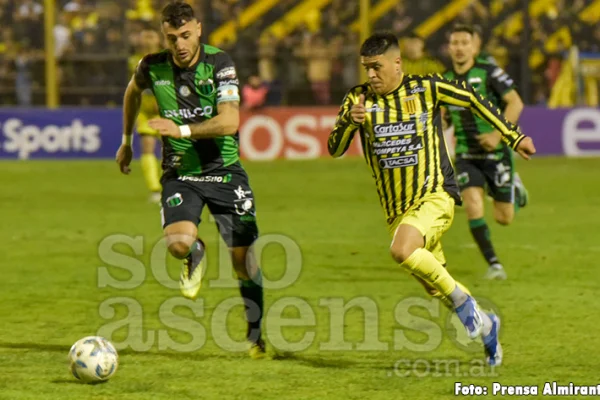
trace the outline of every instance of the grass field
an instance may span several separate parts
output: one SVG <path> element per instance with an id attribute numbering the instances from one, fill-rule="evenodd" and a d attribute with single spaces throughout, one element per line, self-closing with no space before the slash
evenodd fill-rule
<path id="1" fill-rule="evenodd" d="M 291 284 L 266 291 L 266 330 L 274 360 L 251 361 L 232 341 L 243 341 L 245 326 L 241 305 L 226 313 L 229 299 L 238 299 L 238 291 L 219 270 L 217 232 L 206 213 L 200 232 L 208 246 L 209 269 L 200 301 L 186 303 L 160 272 L 160 255 L 150 256 L 161 236 L 158 207 L 148 203 L 138 163 L 130 177 L 121 176 L 113 162 L 1 162 L 2 206 L 0 276 L 0 399 L 454 399 L 454 382 L 491 386 L 494 381 L 509 385 L 541 385 L 547 381 L 592 385 L 598 383 L 597 296 L 600 282 L 598 230 L 600 223 L 600 190 L 597 160 L 540 158 L 517 165 L 531 193 L 531 206 L 521 211 L 511 228 L 491 224 L 494 243 L 510 277 L 506 282 L 481 281 L 486 266 L 472 243 L 463 209 L 457 209 L 454 225 L 443 240 L 450 269 L 456 277 L 501 312 L 505 365 L 494 370 L 482 366 L 483 352 L 477 344 L 464 348 L 442 309 L 429 300 L 418 284 L 393 263 L 388 253 L 389 239 L 371 178 L 363 162 L 357 159 L 246 164 L 255 193 L 261 233 L 271 240 L 278 236 L 292 251 L 296 243 L 302 254 L 289 251 L 287 260 L 281 246 L 266 245 L 261 262 L 266 278 L 276 283 L 300 274 Z M 112 381 L 95 386 L 80 384 L 67 372 L 66 355 L 72 343 L 84 336 L 110 332 L 115 343 L 128 341 L 128 347 L 120 351 L 120 367 Z M 125 236 L 137 237 L 138 255 L 122 243 L 109 250 L 110 242 L 123 242 Z M 368 307 L 364 315 L 357 306 L 344 315 L 340 310 L 341 299 Z M 179 264 L 168 259 L 170 277 L 178 278 Z M 115 258 L 115 251 L 137 257 L 129 260 Z"/>

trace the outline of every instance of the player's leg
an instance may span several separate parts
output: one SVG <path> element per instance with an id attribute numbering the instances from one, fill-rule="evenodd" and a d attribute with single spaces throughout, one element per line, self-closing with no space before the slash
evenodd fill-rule
<path id="1" fill-rule="evenodd" d="M 427 248 L 433 247 L 440 239 L 442 234 L 448 229 L 451 224 L 454 213 L 454 200 L 445 193 L 426 196 L 420 203 L 412 207 L 404 215 L 396 228 L 390 249 L 392 257 L 406 270 L 419 278 L 451 301 L 457 314 L 467 330 L 470 337 L 475 338 L 481 333 L 483 326 L 482 316 L 477 307 L 475 300 L 461 289 L 446 269 Z"/>
<path id="2" fill-rule="evenodd" d="M 189 183 L 176 180 L 167 180 L 163 186 L 161 214 L 163 229 L 169 252 L 176 258 L 183 260 L 183 264 L 180 276 L 180 288 L 183 295 L 188 298 L 195 299 L 200 289 L 203 271 L 202 261 L 204 257 L 205 248 L 203 242 L 197 238 L 197 229 L 204 204 L 201 198 Z"/>
<path id="3" fill-rule="evenodd" d="M 454 306 L 451 300 L 433 287 L 421 279 L 415 276 L 415 277 L 424 287 L 427 293 L 431 296 L 439 300 L 449 309 L 453 311 L 454 310 Z M 440 263 L 442 265 L 446 268 L 447 266 L 445 257 L 442 246 L 440 241 L 436 242 L 432 248 L 428 248 L 428 249 Z M 458 287 L 464 292 L 469 295 L 471 295 L 471 291 L 459 282 L 460 281 L 455 280 Z"/>
<path id="4" fill-rule="evenodd" d="M 264 310 L 262 276 L 260 267 L 254 255 L 252 246 L 258 237 L 258 229 L 256 221 L 254 198 L 245 171 L 240 170 L 230 173 L 228 179 L 218 182 L 207 184 L 208 206 L 216 221 L 218 229 L 230 252 L 233 267 L 238 278 L 240 294 L 244 301 L 247 326 L 247 339 L 250 345 L 250 355 L 254 358 L 262 358 L 265 354 L 265 347 L 261 327 Z"/>
<path id="5" fill-rule="evenodd" d="M 160 169 L 158 161 L 155 155 L 155 150 L 157 138 L 156 133 L 148 124 L 150 116 L 141 111 L 136 122 L 136 129 L 141 138 L 141 155 L 140 159 L 142 172 L 147 186 L 151 193 L 150 201 L 158 203 L 160 200 L 160 193 L 161 189 L 160 180 Z"/>
<path id="6" fill-rule="evenodd" d="M 461 189 L 461 194 L 469 223 L 469 227 L 471 234 L 484 258 L 488 264 L 488 270 L 485 277 L 489 279 L 501 279 L 504 272 L 501 264 L 498 259 L 491 240 L 491 233 L 484 217 L 484 206 L 486 178 L 483 169 L 484 165 L 483 161 L 477 160 L 469 160 L 459 159 L 456 164 L 458 174 L 457 179 Z"/>

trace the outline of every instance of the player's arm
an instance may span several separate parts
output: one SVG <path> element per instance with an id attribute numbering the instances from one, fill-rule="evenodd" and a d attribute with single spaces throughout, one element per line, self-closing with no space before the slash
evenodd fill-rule
<path id="1" fill-rule="evenodd" d="M 234 64 L 230 57 L 226 53 L 222 52 L 216 55 L 214 78 L 216 100 L 217 106 L 217 115 L 202 122 L 179 126 L 169 119 L 157 119 L 150 121 L 151 127 L 158 130 L 161 135 L 178 138 L 203 139 L 234 135 L 238 131 L 240 119 L 239 108 L 240 99 L 239 90 L 239 83 Z"/>
<path id="2" fill-rule="evenodd" d="M 521 133 L 517 125 L 514 124 L 506 119 L 499 108 L 489 101 L 484 98 L 469 85 L 464 82 L 452 81 L 445 79 L 441 75 L 437 74 L 432 77 L 432 88 L 435 92 L 438 106 L 443 104 L 469 108 L 482 118 L 486 120 L 502 134 L 502 140 L 513 149 L 517 151 L 523 158 L 529 159 L 529 156 L 535 154 L 535 148 L 532 140 Z"/>
<path id="3" fill-rule="evenodd" d="M 488 80 L 489 91 L 495 93 L 498 97 L 502 99 L 505 105 L 504 112 L 504 117 L 513 124 L 517 124 L 520 116 L 524 108 L 524 105 L 515 87 L 514 81 L 504 70 L 499 67 L 489 65 Z M 496 129 L 491 135 L 479 135 L 478 138 L 480 143 L 485 150 L 490 151 L 495 149 L 502 138 L 501 133 Z"/>
<path id="4" fill-rule="evenodd" d="M 432 84 L 438 103 L 448 105 L 452 105 L 471 109 L 475 113 L 487 121 L 493 126 L 502 134 L 502 139 L 514 150 L 525 137 L 519 130 L 517 126 L 507 120 L 502 114 L 501 110 L 484 98 L 471 87 L 464 82 L 454 81 L 447 80 L 440 75 L 433 75 Z"/>
<path id="5" fill-rule="evenodd" d="M 348 149 L 355 133 L 364 120 L 366 111 L 364 105 L 364 94 L 358 94 L 357 90 L 354 89 L 346 94 L 339 112 L 333 129 L 329 136 L 328 143 L 328 150 L 330 155 L 336 158 L 342 156 Z"/>
<path id="6" fill-rule="evenodd" d="M 148 66 L 144 58 L 139 63 L 134 74 L 127 87 L 124 95 L 123 106 L 123 123 L 122 144 L 117 152 L 116 159 L 122 173 L 127 174 L 131 171 L 129 167 L 133 155 L 131 147 L 133 136 L 133 130 L 141 105 L 143 90 L 150 87 L 150 82 L 148 74 Z"/>

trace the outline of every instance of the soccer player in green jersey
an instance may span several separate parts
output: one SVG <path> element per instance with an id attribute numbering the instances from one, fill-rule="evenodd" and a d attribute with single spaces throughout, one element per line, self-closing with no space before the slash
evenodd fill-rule
<path id="1" fill-rule="evenodd" d="M 200 290 L 202 275 L 201 261 L 204 255 L 204 243 L 197 238 L 197 229 L 203 208 L 207 206 L 215 218 L 220 233 L 229 248 L 233 266 L 238 276 L 241 295 L 244 300 L 248 325 L 247 336 L 252 358 L 261 358 L 265 354 L 261 331 L 261 320 L 263 313 L 263 293 L 261 272 L 250 248 L 258 236 L 253 193 L 246 173 L 240 162 L 238 143 L 239 109 L 239 84 L 234 63 L 226 53 L 217 48 L 200 43 L 201 25 L 195 17 L 193 9 L 183 1 L 172 1 L 162 10 L 162 30 L 168 50 L 146 56 L 140 61 L 125 93 L 123 110 L 124 118 L 123 142 L 117 153 L 117 161 L 123 174 L 130 173 L 132 131 L 139 111 L 142 92 L 147 89 L 151 90 L 157 101 L 161 118 L 150 120 L 149 125 L 161 134 L 163 147 L 161 218 L 169 251 L 174 257 L 184 260 L 180 278 L 180 287 L 184 297 L 195 298 Z"/>
<path id="2" fill-rule="evenodd" d="M 494 201 L 494 218 L 500 225 L 508 225 L 513 221 L 516 207 L 524 207 L 528 200 L 527 192 L 520 179 L 515 178 L 512 150 L 501 141 L 501 133 L 491 124 L 463 107 L 449 106 L 448 110 L 455 130 L 456 141 L 456 161 L 457 179 L 465 206 L 471 232 L 479 248 L 489 265 L 486 275 L 486 279 L 506 279 L 506 273 L 496 254 L 491 241 L 490 231 L 484 219 L 484 209 L 485 187 Z M 443 75 L 449 79 L 454 79 L 468 83 L 478 93 L 487 99 L 489 103 L 501 108 L 506 119 L 516 125 L 523 108 L 523 103 L 515 88 L 513 80 L 500 68 L 495 65 L 476 59 L 477 51 L 474 41 L 474 31 L 470 26 L 458 25 L 451 32 L 449 49 L 454 68 Z"/>

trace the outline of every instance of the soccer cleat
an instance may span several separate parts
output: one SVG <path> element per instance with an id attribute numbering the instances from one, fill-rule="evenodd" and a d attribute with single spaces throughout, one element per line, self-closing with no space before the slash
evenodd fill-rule
<path id="1" fill-rule="evenodd" d="M 492 328 L 489 334 L 481 337 L 484 344 L 484 348 L 486 355 L 486 362 L 491 366 L 498 366 L 502 364 L 503 353 L 501 345 L 499 341 L 500 319 L 496 315 L 489 313 L 488 315 L 492 323 Z"/>
<path id="2" fill-rule="evenodd" d="M 502 265 L 498 263 L 493 263 L 495 264 L 490 265 L 485 275 L 484 274 L 484 279 L 491 280 L 505 280 L 507 279 L 507 275 Z"/>
<path id="3" fill-rule="evenodd" d="M 266 351 L 266 346 L 263 340 L 259 339 L 257 342 L 252 342 L 250 343 L 249 354 L 251 358 L 256 360 L 265 358 L 267 356 Z"/>
<path id="4" fill-rule="evenodd" d="M 205 247 L 204 243 L 198 238 L 194 245 L 196 247 L 184 260 L 180 276 L 180 290 L 184 297 L 191 299 L 195 299 L 200 291 L 203 273 L 203 269 L 201 264 L 204 257 Z"/>
<path id="5" fill-rule="evenodd" d="M 460 320 L 463 324 L 466 329 L 468 336 L 472 339 L 477 338 L 481 333 L 483 326 L 483 321 L 479 311 L 478 306 L 476 302 L 472 297 L 467 295 L 467 300 L 461 305 L 455 309 L 456 313 Z"/>
<path id="6" fill-rule="evenodd" d="M 514 177 L 514 182 L 515 188 L 519 193 L 518 200 L 518 204 L 519 208 L 523 208 L 527 205 L 529 200 L 528 196 L 528 192 L 520 176 L 517 172 L 515 172 Z"/>

